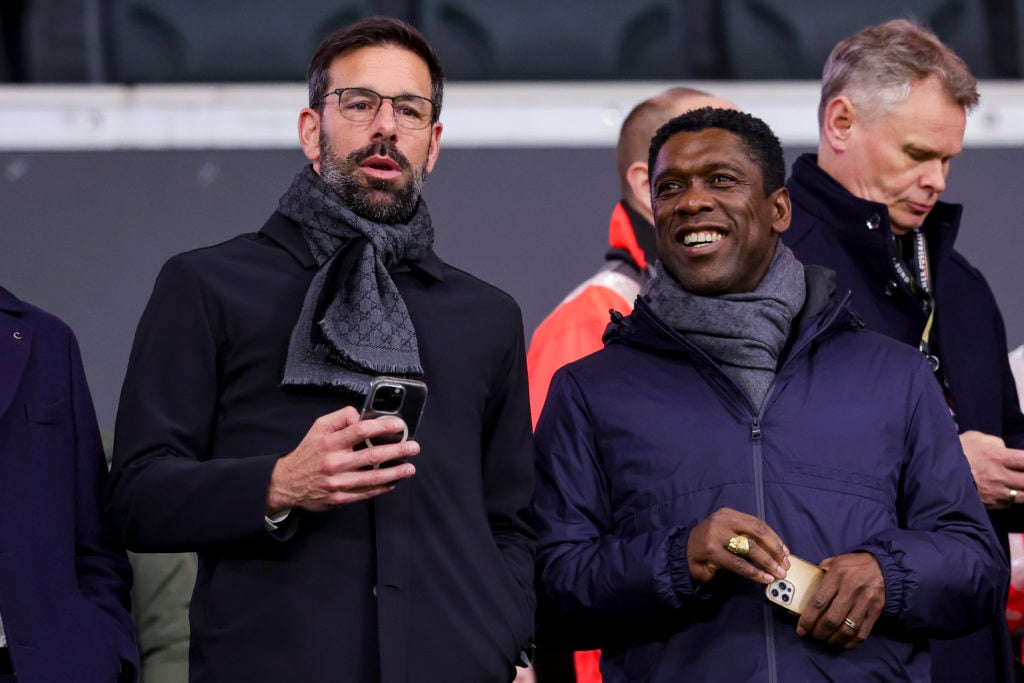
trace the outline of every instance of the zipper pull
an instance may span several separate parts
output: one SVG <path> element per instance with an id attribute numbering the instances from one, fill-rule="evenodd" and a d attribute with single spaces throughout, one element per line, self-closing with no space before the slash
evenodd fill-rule
<path id="1" fill-rule="evenodd" d="M 752 440 L 757 441 L 761 439 L 762 433 L 759 424 L 756 422 L 751 425 L 751 436 Z"/>

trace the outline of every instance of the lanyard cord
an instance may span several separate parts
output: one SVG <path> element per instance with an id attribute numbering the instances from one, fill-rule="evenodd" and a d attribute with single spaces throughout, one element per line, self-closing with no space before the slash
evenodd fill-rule
<path id="1" fill-rule="evenodd" d="M 920 303 L 927 317 L 919 345 L 919 349 L 925 357 L 933 371 L 938 373 L 940 365 L 939 358 L 930 352 L 930 335 L 934 320 L 934 300 L 932 294 L 932 284 L 926 240 L 921 230 L 917 229 L 911 233 L 914 243 L 913 259 L 916 273 L 912 276 L 900 255 L 900 242 L 896 235 L 892 235 L 894 249 L 892 263 L 897 275 L 909 291 Z"/>
<path id="2" fill-rule="evenodd" d="M 934 299 L 932 295 L 932 283 L 926 242 L 922 230 L 913 230 L 914 248 L 914 258 L 917 274 L 916 280 L 911 276 L 899 255 L 900 247 L 897 237 L 893 234 L 894 245 L 893 265 L 897 274 L 909 290 L 921 303 L 923 311 L 927 312 L 927 319 L 921 337 L 919 348 L 943 390 L 952 418 L 956 422 L 956 414 L 945 373 L 940 372 L 941 363 L 938 357 L 930 350 L 930 334 L 934 323 L 935 311 Z"/>

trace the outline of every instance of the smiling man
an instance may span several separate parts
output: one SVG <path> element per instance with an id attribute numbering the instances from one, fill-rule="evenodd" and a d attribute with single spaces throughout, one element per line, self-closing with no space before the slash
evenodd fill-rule
<path id="1" fill-rule="evenodd" d="M 440 152 L 443 75 L 437 56 L 415 29 L 395 19 L 371 18 L 327 36 L 309 64 L 309 105 L 299 115 L 299 139 L 310 164 L 297 175 L 260 231 L 174 257 L 164 266 L 138 329 L 119 409 L 108 508 L 131 548 L 142 551 L 197 550 L 200 564 L 191 610 L 190 681 L 197 682 L 361 681 L 379 683 L 510 682 L 533 629 L 533 532 L 528 523 L 533 467 L 523 331 L 519 308 L 509 296 L 440 260 L 433 250 L 434 229 L 421 189 Z M 381 374 L 420 379 L 429 385 L 429 398 L 413 440 L 361 448 L 374 436 L 404 430 L 400 419 L 359 420 L 370 379 Z"/>
<path id="2" fill-rule="evenodd" d="M 538 478 L 534 506 L 538 537 L 539 584 L 546 600 L 590 625 L 588 646 L 600 645 L 605 681 L 931 681 L 928 636 L 963 634 L 991 619 L 1007 575 L 942 397 L 925 361 L 915 350 L 864 329 L 827 269 L 802 265 L 778 239 L 790 225 L 791 209 L 780 142 L 761 120 L 732 110 L 702 109 L 675 118 L 661 128 L 651 143 L 649 166 L 658 255 L 653 278 L 632 312 L 607 334 L 605 348 L 557 372 L 537 427 Z M 807 589 L 808 606 L 798 618 L 766 601 L 765 585 L 791 576 L 791 552 L 827 570 L 817 587 Z"/>
<path id="3" fill-rule="evenodd" d="M 979 101 L 976 81 L 962 60 L 930 32 L 902 19 L 866 28 L 836 45 L 825 66 L 819 110 L 820 138 L 817 156 L 806 154 L 796 161 L 788 184 L 793 200 L 793 226 L 783 239 L 803 262 L 822 264 L 836 271 L 840 290 L 852 290 L 854 306 L 868 327 L 916 348 L 928 359 L 953 415 L 978 490 L 1006 553 L 1008 531 L 1024 531 L 1024 422 L 1008 363 L 1005 328 L 994 297 L 983 276 L 954 249 L 963 207 L 940 201 L 952 161 L 961 153 L 967 114 Z M 1001 610 L 989 626 L 964 640 L 935 642 L 935 681 L 1011 681 L 1009 637 Z"/>

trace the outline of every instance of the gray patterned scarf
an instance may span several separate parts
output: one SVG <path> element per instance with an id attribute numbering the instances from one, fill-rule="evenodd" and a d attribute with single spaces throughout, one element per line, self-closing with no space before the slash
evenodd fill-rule
<path id="1" fill-rule="evenodd" d="M 336 193 L 328 187 L 310 165 L 297 174 L 280 201 L 278 211 L 301 225 L 302 234 L 320 268 L 314 276 L 305 297 L 300 316 L 292 332 L 281 386 L 296 385 L 336 386 L 364 394 L 370 377 L 382 374 L 422 376 L 416 333 L 407 308 L 388 270 L 403 260 L 418 260 L 432 248 L 434 233 L 426 205 L 421 197 L 415 213 L 407 224 L 387 225 L 361 218 L 344 206 Z"/>
<path id="2" fill-rule="evenodd" d="M 803 307 L 806 297 L 806 287 L 803 266 L 780 240 L 767 272 L 753 292 L 706 297 L 695 295 L 685 290 L 677 280 L 667 272 L 660 260 L 655 263 L 655 274 L 644 297 L 656 314 L 673 328 L 709 355 L 744 392 L 755 408 L 760 406 L 775 376 L 780 356 L 788 338 L 792 321 Z"/>

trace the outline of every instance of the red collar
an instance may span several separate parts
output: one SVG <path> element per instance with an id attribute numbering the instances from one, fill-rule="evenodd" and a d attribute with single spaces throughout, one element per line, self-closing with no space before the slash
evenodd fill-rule
<path id="1" fill-rule="evenodd" d="M 623 203 L 619 202 L 616 206 L 611 217 L 609 232 L 609 243 L 611 248 L 626 250 L 638 265 L 641 271 L 645 270 L 648 264 L 645 255 L 636 238 L 634 229 Z"/>

